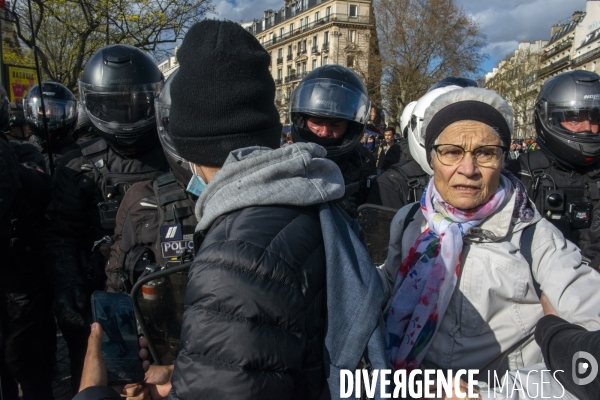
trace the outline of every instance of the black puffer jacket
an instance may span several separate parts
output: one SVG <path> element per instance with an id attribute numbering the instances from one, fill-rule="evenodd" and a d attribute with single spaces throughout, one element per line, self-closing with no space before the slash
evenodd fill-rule
<path id="1" fill-rule="evenodd" d="M 181 340 L 183 348 L 175 363 L 170 399 L 317 399 L 326 384 L 322 353 L 325 327 L 325 255 L 319 218 L 316 207 L 273 206 L 255 206 L 236 211 L 215 222 L 203 242 L 190 271 L 185 303 Z"/>

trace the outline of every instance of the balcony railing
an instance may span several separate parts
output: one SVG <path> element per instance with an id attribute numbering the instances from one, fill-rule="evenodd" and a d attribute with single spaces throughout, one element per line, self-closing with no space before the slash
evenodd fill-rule
<path id="1" fill-rule="evenodd" d="M 301 50 L 298 50 L 297 55 L 298 56 L 303 55 L 301 54 L 306 54 L 307 52 L 307 50 L 305 49 Z"/>
<path id="2" fill-rule="evenodd" d="M 313 46 L 311 50 L 311 53 L 314 54 L 318 54 L 319 52 L 318 46 Z"/>
<path id="3" fill-rule="evenodd" d="M 328 52 L 329 50 L 329 43 L 324 43 L 322 46 L 322 52 Z"/>
<path id="4" fill-rule="evenodd" d="M 287 57 L 287 61 L 291 61 L 293 59 L 293 55 L 292 54 L 288 54 Z"/>
<path id="5" fill-rule="evenodd" d="M 277 64 L 282 64 L 283 62 L 283 57 L 279 58 L 277 58 Z"/>
<path id="6" fill-rule="evenodd" d="M 292 32 L 288 32 L 283 35 L 275 36 L 274 35 L 273 40 L 264 41 L 263 46 L 267 48 L 277 43 L 300 34 L 320 27 L 331 22 L 349 22 L 355 24 L 374 24 L 375 20 L 373 16 L 364 16 L 350 17 L 348 14 L 337 13 L 318 19 L 318 20 L 303 26 L 302 29 L 296 29 Z"/>
<path id="7" fill-rule="evenodd" d="M 597 48 L 593 50 L 581 55 L 577 57 L 571 61 L 571 67 L 576 67 L 587 62 L 600 57 L 600 48 Z"/>
<path id="8" fill-rule="evenodd" d="M 543 76 L 551 73 L 555 71 L 568 64 L 569 62 L 570 56 L 567 56 L 563 58 L 550 64 L 550 65 L 543 68 L 539 70 L 538 75 L 538 76 L 542 77 Z"/>
<path id="9" fill-rule="evenodd" d="M 278 85 L 282 84 L 282 80 L 280 77 L 279 79 L 275 79 L 275 84 Z"/>
<path id="10" fill-rule="evenodd" d="M 541 60 L 542 61 L 544 61 L 548 59 L 557 54 L 565 49 L 570 47 L 572 45 L 572 41 L 571 40 L 567 40 L 551 49 L 546 53 L 542 55 Z"/>
<path id="11" fill-rule="evenodd" d="M 288 76 L 284 78 L 284 82 L 287 83 L 292 82 L 297 80 L 301 80 L 303 78 L 307 75 L 307 72 L 301 72 L 303 73 L 293 74 Z"/>

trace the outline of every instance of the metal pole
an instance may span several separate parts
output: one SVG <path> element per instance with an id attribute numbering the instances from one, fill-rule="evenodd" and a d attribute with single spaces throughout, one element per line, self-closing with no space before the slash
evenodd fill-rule
<path id="1" fill-rule="evenodd" d="M 48 131 L 46 112 L 44 99 L 43 92 L 43 88 L 38 58 L 36 40 L 35 36 L 32 12 L 31 0 L 28 0 L 29 14 L 31 28 L 32 40 L 35 61 L 36 67 L 36 71 L 38 79 L 38 83 L 40 94 L 41 103 L 42 111 L 42 119 L 44 126 L 45 136 L 46 134 L 47 151 L 49 160 L 50 174 L 52 175 L 54 171 L 53 155 L 52 152 L 51 138 Z"/>

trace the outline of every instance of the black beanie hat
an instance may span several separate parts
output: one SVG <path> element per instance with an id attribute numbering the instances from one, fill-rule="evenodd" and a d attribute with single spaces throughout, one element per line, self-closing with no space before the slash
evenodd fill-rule
<path id="1" fill-rule="evenodd" d="M 194 163 L 210 166 L 221 167 L 231 150 L 252 146 L 279 147 L 282 128 L 274 103 L 275 85 L 269 70 L 271 60 L 269 55 L 252 34 L 236 23 L 227 21 L 204 20 L 191 26 L 178 51 L 179 70 L 171 85 L 171 103 L 169 127 L 171 137 L 180 156 Z"/>

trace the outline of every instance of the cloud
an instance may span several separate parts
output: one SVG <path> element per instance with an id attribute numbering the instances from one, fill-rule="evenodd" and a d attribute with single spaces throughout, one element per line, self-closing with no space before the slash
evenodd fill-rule
<path id="1" fill-rule="evenodd" d="M 465 11 L 480 23 L 481 31 L 486 35 L 488 43 L 484 50 L 493 59 L 499 60 L 516 50 L 519 42 L 524 41 L 549 40 L 551 26 L 558 23 L 564 23 L 570 20 L 573 13 L 577 10 L 585 11 L 586 0 L 497 0 L 483 1 L 457 0 L 457 4 L 463 7 Z"/>
<path id="2" fill-rule="evenodd" d="M 217 18 L 230 20 L 236 22 L 248 22 L 254 19 L 262 19 L 265 11 L 269 9 L 277 10 L 283 7 L 283 0 L 243 0 L 233 1 L 221 0 L 215 3 L 215 13 Z"/>

